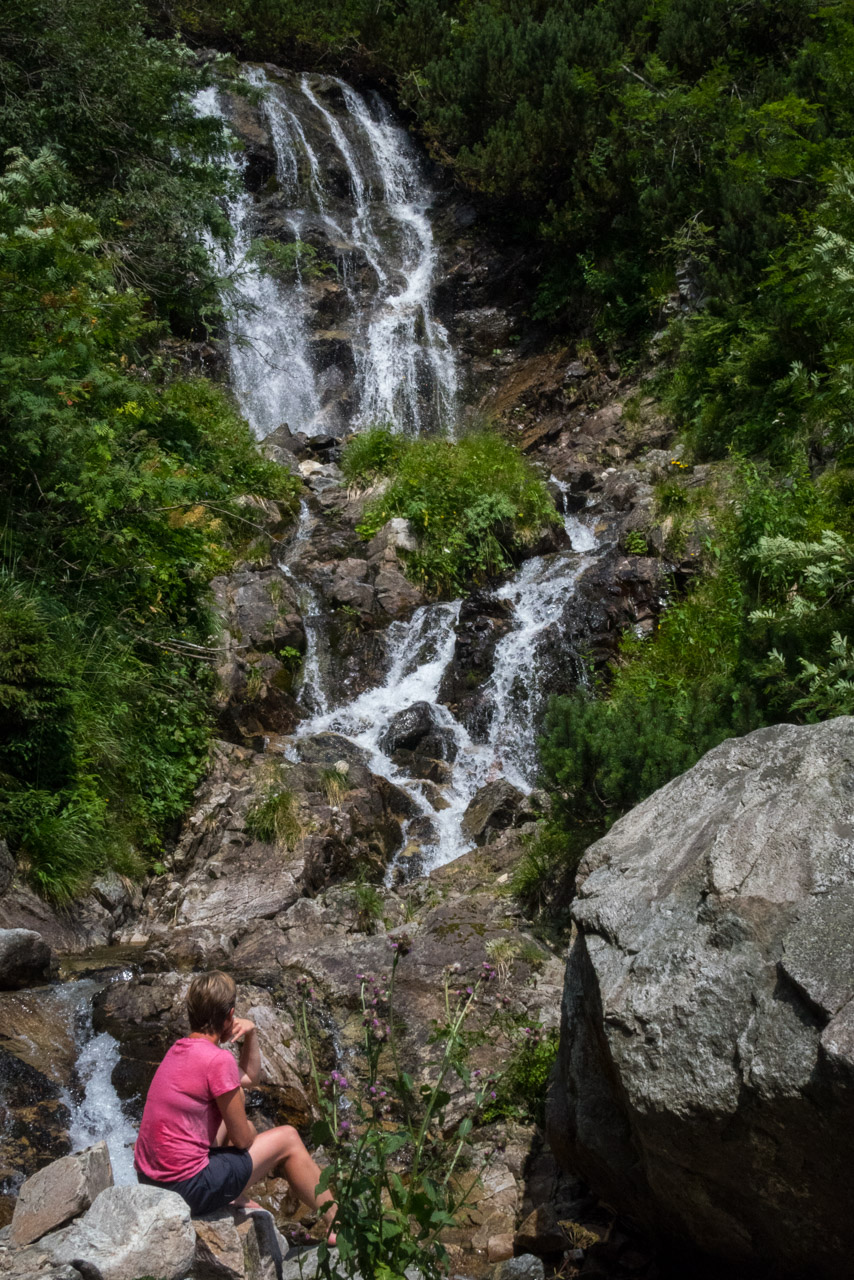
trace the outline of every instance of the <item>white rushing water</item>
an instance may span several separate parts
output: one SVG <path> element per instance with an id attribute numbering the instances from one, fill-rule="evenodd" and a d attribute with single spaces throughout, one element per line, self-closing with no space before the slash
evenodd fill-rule
<path id="1" fill-rule="evenodd" d="M 101 985 L 90 978 L 64 984 L 59 988 L 79 1051 L 76 1063 L 76 1080 L 72 1088 L 63 1089 L 62 1100 L 70 1111 L 69 1135 L 72 1151 L 79 1151 L 100 1141 L 107 1143 L 116 1186 L 137 1184 L 133 1165 L 133 1147 L 137 1132 L 112 1084 L 112 1073 L 119 1060 L 119 1044 L 107 1031 L 95 1035 L 92 1025 L 92 1000 Z"/>
<path id="2" fill-rule="evenodd" d="M 259 93 L 275 154 L 283 244 L 319 241 L 321 259 L 334 258 L 328 283 L 344 289 L 347 315 L 334 331 L 311 330 L 311 283 L 296 254 L 292 269 L 272 275 L 260 268 L 256 249 L 265 232 L 256 225 L 256 204 L 243 186 L 227 207 L 235 238 L 230 257 L 212 245 L 222 277 L 228 280 L 231 317 L 227 339 L 233 386 L 242 410 L 260 438 L 286 421 L 291 430 L 313 435 L 340 430 L 342 423 L 329 415 L 321 379 L 323 358 L 312 356 L 313 343 L 344 342 L 351 350 L 356 372 L 349 426 L 384 422 L 411 433 L 438 427 L 453 430 L 457 393 L 456 361 L 446 332 L 431 310 L 437 252 L 427 211 L 432 197 L 412 142 L 377 95 L 363 96 L 338 79 L 306 75 L 272 80 L 261 68 L 250 68 L 245 77 Z M 215 90 L 207 90 L 196 98 L 197 112 L 224 117 L 224 104 Z M 342 195 L 336 169 L 327 160 L 331 153 L 345 169 L 348 191 Z M 224 162 L 237 174 L 241 161 Z"/>
<path id="3" fill-rule="evenodd" d="M 542 645 L 549 627 L 557 622 L 581 572 L 589 563 L 588 553 L 596 550 L 596 539 L 589 527 L 571 513 L 563 518 L 573 551 L 532 558 L 494 594 L 513 605 L 513 627 L 496 647 L 493 674 L 483 691 L 493 710 L 487 742 L 474 742 L 466 729 L 437 698 L 442 677 L 453 655 L 460 601 L 422 606 L 408 622 L 393 622 L 388 629 L 389 671 L 382 681 L 349 703 L 331 707 L 335 693 L 324 685 L 321 667 L 315 658 L 311 663 L 313 687 L 319 689 L 323 710 L 300 724 L 296 738 L 328 731 L 342 734 L 366 752 L 370 769 L 406 790 L 430 825 L 419 838 L 424 854 L 423 871 L 445 864 L 470 848 L 461 831 L 462 816 L 479 787 L 502 777 L 526 792 L 537 782 L 537 735 L 544 700 L 543 685 L 549 662 Z M 439 788 L 409 776 L 381 750 L 379 743 L 393 715 L 419 701 L 430 704 L 440 728 L 451 729 L 457 749 L 449 785 Z M 322 634 L 316 628 L 311 643 L 322 647 Z"/>
<path id="4" fill-rule="evenodd" d="M 260 437 L 284 421 L 309 435 L 325 433 L 330 425 L 327 403 L 336 378 L 351 376 L 356 366 L 348 427 L 383 421 L 412 436 L 439 426 L 452 429 L 458 403 L 457 366 L 446 332 L 434 315 L 431 302 L 438 259 L 429 214 L 432 197 L 413 143 L 377 94 L 362 94 L 337 78 L 309 75 L 278 75 L 255 67 L 244 74 L 260 95 L 275 158 L 277 191 L 257 198 L 243 190 L 228 209 L 236 235 L 231 267 L 234 294 L 239 304 L 229 349 L 234 390 L 247 417 Z M 573 549 L 529 560 L 496 594 L 512 606 L 512 625 L 496 647 L 493 674 L 482 690 L 490 725 L 485 742 L 477 742 L 438 699 L 443 676 L 454 653 L 460 603 L 437 603 L 418 609 L 408 622 L 395 622 L 386 631 L 386 673 L 377 684 L 348 703 L 343 703 L 327 639 L 327 619 L 320 594 L 298 569 L 319 515 L 303 500 L 297 530 L 281 569 L 294 584 L 308 636 L 298 697 L 308 714 L 287 754 L 298 754 L 298 738 L 330 730 L 345 735 L 365 752 L 371 769 L 406 790 L 419 814 L 408 826 L 423 855 L 421 868 L 445 864 L 468 847 L 461 833 L 461 817 L 483 783 L 503 777 L 524 791 L 537 784 L 537 734 L 556 663 L 573 661 L 560 652 L 559 619 L 597 539 L 580 519 L 564 511 L 565 527 Z M 456 749 L 449 780 L 441 786 L 409 776 L 379 749 L 382 736 L 394 715 L 416 702 L 429 702 L 439 729 L 450 732 Z M 319 246 L 318 251 L 334 257 L 336 272 L 319 283 L 299 275 L 274 280 L 253 261 L 253 242 L 271 207 L 276 234 Z M 310 309 L 319 292 L 333 297 L 336 329 L 317 333 Z M 225 105 L 212 93 L 199 101 L 199 110 L 225 115 Z M 313 342 L 333 343 L 332 364 L 312 358 Z M 335 367 L 338 359 L 352 359 L 349 375 Z M 566 503 L 567 487 L 551 477 Z"/>

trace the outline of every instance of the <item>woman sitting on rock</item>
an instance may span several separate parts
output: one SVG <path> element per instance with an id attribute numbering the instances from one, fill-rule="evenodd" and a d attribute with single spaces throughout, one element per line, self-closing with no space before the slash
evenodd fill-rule
<path id="1" fill-rule="evenodd" d="M 335 1214 L 330 1191 L 314 1194 L 321 1174 L 293 1126 L 280 1126 L 259 1134 L 245 1113 L 244 1089 L 257 1086 L 260 1078 L 260 1055 L 254 1023 L 235 1016 L 236 985 L 230 975 L 217 971 L 196 976 L 189 985 L 186 1002 L 191 1033 L 171 1046 L 157 1070 L 148 1093 L 135 1150 L 135 1164 L 139 1182 L 179 1192 L 196 1217 L 232 1204 L 248 1208 L 260 1207 L 246 1197 L 247 1190 L 281 1163 L 287 1181 L 301 1201 L 310 1206 L 328 1205 L 327 1222 Z M 242 1041 L 239 1061 L 222 1045 Z"/>

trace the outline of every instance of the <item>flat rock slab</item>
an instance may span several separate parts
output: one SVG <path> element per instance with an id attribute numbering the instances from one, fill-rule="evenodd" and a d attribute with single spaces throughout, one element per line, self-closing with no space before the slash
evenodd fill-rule
<path id="1" fill-rule="evenodd" d="M 21 1187 L 12 1219 L 10 1236 L 13 1246 L 20 1247 L 29 1244 L 88 1209 L 100 1193 L 113 1184 L 113 1173 L 106 1143 L 101 1142 L 83 1151 L 64 1157 L 46 1166 L 27 1179 Z"/>

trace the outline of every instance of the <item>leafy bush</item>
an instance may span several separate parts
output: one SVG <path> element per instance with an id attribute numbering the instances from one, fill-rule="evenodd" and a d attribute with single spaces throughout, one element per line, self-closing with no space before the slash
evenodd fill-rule
<path id="1" fill-rule="evenodd" d="M 418 549 L 407 557 L 407 572 L 412 579 L 438 591 L 461 591 L 472 582 L 510 569 L 517 548 L 533 541 L 547 524 L 560 521 L 547 489 L 517 449 L 490 431 L 477 431 L 454 442 L 439 438 L 408 438 L 395 436 L 388 429 L 375 428 L 363 445 L 358 436 L 344 451 L 343 466 L 347 477 L 365 479 L 370 475 L 387 475 L 389 482 L 383 494 L 368 505 L 357 531 L 369 540 L 391 517 L 407 518 L 418 539 Z"/>
<path id="2" fill-rule="evenodd" d="M 225 189 L 227 170 L 217 161 L 225 145 L 221 121 L 197 116 L 192 96 L 210 82 L 215 68 L 199 60 L 182 41 L 152 39 L 143 5 L 122 0 L 6 0 L 0 11 L 0 156 L 16 146 L 32 157 L 47 144 L 63 159 L 66 197 L 91 216 L 110 253 L 119 285 L 139 288 L 155 301 L 161 315 L 169 315 L 186 330 L 219 307 L 211 261 L 202 236 L 207 231 L 227 240 L 231 233 L 219 198 Z"/>
<path id="3" fill-rule="evenodd" d="M 495 1087 L 495 1097 L 487 1102 L 483 1109 L 484 1122 L 506 1120 L 544 1126 L 548 1082 L 558 1051 L 558 1029 L 545 1029 L 540 1025 L 521 1027 L 518 1042 L 507 1060 Z"/>
<path id="4" fill-rule="evenodd" d="M 407 437 L 395 433 L 391 427 L 375 426 L 353 436 L 348 442 L 342 454 L 341 467 L 345 477 L 351 484 L 367 488 L 380 477 L 388 475 L 397 467 L 408 442 Z"/>
<path id="5" fill-rule="evenodd" d="M 117 290 L 111 264 L 93 219 L 62 200 L 68 176 L 51 151 L 29 159 L 17 154 L 0 179 L 0 517 L 5 531 L 0 558 L 0 826 L 40 890 L 62 899 L 75 891 L 91 870 L 109 863 L 131 870 L 158 850 L 166 826 L 183 812 L 204 764 L 210 732 L 209 701 L 216 639 L 206 588 L 208 581 L 230 563 L 245 527 L 237 496 L 250 491 L 294 505 L 295 481 L 259 456 L 248 429 L 221 389 L 199 379 L 168 382 L 145 352 L 154 327 L 139 295 Z"/>
<path id="6" fill-rule="evenodd" d="M 510 884 L 513 894 L 530 918 L 540 918 L 543 923 L 559 932 L 567 924 L 567 913 L 573 894 L 575 872 L 585 849 L 603 832 L 604 824 L 599 815 L 579 814 L 553 801 L 553 814 L 539 824 L 535 834 L 523 836 L 523 853 L 513 870 Z"/>
<path id="7" fill-rule="evenodd" d="M 309 243 L 298 240 L 286 243 L 267 238 L 254 240 L 247 256 L 265 272 L 285 281 L 291 281 L 300 277 L 310 280 L 317 279 L 336 272 L 334 263 L 319 259 L 318 250 Z"/>
<path id="8" fill-rule="evenodd" d="M 620 663 L 607 689 L 594 698 L 587 689 L 553 701 L 546 718 L 541 762 L 552 790 L 553 812 L 561 828 L 571 834 L 582 820 L 609 823 L 694 762 L 719 742 L 771 722 L 815 719 L 848 712 L 852 706 L 850 637 L 854 636 L 854 605 L 849 597 L 853 555 L 848 527 L 851 514 L 837 504 L 842 479 L 813 483 L 802 459 L 792 452 L 785 476 L 768 466 L 741 461 L 735 471 L 730 512 L 718 512 L 719 541 L 713 549 L 714 572 L 663 614 L 656 635 L 650 641 L 624 637 Z M 827 526 L 841 521 L 844 534 Z"/>

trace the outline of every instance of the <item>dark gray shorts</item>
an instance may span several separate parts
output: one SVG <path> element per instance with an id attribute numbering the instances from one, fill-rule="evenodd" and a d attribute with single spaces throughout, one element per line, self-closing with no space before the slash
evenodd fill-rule
<path id="1" fill-rule="evenodd" d="M 202 1216 L 225 1206 L 243 1191 L 249 1182 L 252 1171 L 252 1159 L 248 1150 L 232 1148 L 211 1148 L 209 1164 L 190 1179 L 171 1182 L 155 1180 L 137 1170 L 138 1181 L 146 1185 L 152 1185 L 177 1192 L 188 1202 L 192 1216 Z"/>

